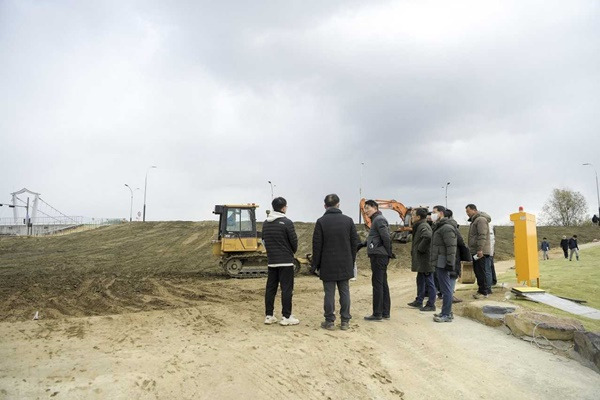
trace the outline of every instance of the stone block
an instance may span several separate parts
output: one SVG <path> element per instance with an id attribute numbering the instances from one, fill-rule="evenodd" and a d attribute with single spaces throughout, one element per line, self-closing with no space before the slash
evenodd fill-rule
<path id="1" fill-rule="evenodd" d="M 505 315 L 505 324 L 510 328 L 513 334 L 517 336 L 533 336 L 538 337 L 543 336 L 550 340 L 573 340 L 573 336 L 575 332 L 585 330 L 582 324 L 578 321 L 572 318 L 558 317 L 550 314 L 528 311 Z"/>
<path id="2" fill-rule="evenodd" d="M 594 365 L 597 372 L 600 372 L 600 332 L 581 332 L 579 331 L 574 333 L 574 337 L 575 351 L 581 355 L 585 359 L 589 361 Z"/>
<path id="3" fill-rule="evenodd" d="M 464 306 L 462 312 L 462 316 L 476 320 L 486 325 L 495 327 L 503 325 L 505 315 L 515 312 L 519 307 L 512 304 L 486 300 L 482 301 L 472 302 Z"/>

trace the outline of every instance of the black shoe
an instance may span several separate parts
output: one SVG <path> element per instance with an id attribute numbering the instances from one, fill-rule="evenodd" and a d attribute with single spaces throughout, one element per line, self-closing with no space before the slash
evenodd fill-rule
<path id="1" fill-rule="evenodd" d="M 321 328 L 329 330 L 333 330 L 335 329 L 334 322 L 332 321 L 323 321 L 321 324 Z"/>
<path id="2" fill-rule="evenodd" d="M 426 305 L 422 307 L 421 306 L 420 311 L 436 311 L 436 308 L 434 304 L 434 306 L 430 306 Z"/>
<path id="3" fill-rule="evenodd" d="M 349 321 L 342 321 L 341 324 L 340 329 L 343 330 L 348 330 L 349 328 Z"/>
<path id="4" fill-rule="evenodd" d="M 420 303 L 415 300 L 416 301 L 410 302 L 412 303 L 407 303 L 407 305 L 411 307 L 420 308 L 422 307 L 422 303 Z"/>
<path id="5" fill-rule="evenodd" d="M 381 316 L 369 315 L 364 317 L 364 320 L 371 321 L 382 321 L 383 319 L 383 317 Z"/>
<path id="6" fill-rule="evenodd" d="M 390 320 L 390 315 L 383 315 L 382 318 L 386 320 Z"/>

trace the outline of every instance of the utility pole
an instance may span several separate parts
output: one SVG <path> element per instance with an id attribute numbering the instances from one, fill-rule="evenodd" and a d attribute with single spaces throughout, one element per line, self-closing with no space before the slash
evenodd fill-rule
<path id="1" fill-rule="evenodd" d="M 598 182 L 598 175 L 596 170 L 592 163 L 588 163 L 581 164 L 585 166 L 590 166 L 594 169 L 596 181 L 597 194 L 598 202 L 598 217 L 600 220 L 600 192 Z M 600 227 L 600 222 L 599 220 L 598 226 Z"/>
<path id="2" fill-rule="evenodd" d="M 448 187 L 450 184 L 450 182 L 447 182 L 445 186 L 445 204 L 446 210 L 448 207 Z"/>
<path id="3" fill-rule="evenodd" d="M 359 189 L 359 205 L 360 203 L 360 199 L 361 201 L 363 197 L 362 194 L 362 188 L 363 172 L 363 168 L 365 164 L 364 162 L 361 162 L 360 174 Z M 362 222 L 362 210 L 359 209 L 359 224 L 363 223 Z"/>
<path id="4" fill-rule="evenodd" d="M 143 211 L 143 222 L 145 222 L 146 210 L 146 201 L 147 183 L 148 173 L 150 169 L 157 168 L 156 166 L 150 166 L 147 170 L 145 178 L 144 198 Z"/>

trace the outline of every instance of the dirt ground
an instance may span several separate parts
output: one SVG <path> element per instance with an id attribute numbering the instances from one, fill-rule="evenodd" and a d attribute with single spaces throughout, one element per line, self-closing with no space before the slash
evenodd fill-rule
<path id="1" fill-rule="evenodd" d="M 282 398 L 319 399 L 598 399 L 600 375 L 572 360 L 540 350 L 501 331 L 458 316 L 453 323 L 434 324 L 431 314 L 406 307 L 414 293 L 414 274 L 404 270 L 393 270 L 389 276 L 394 310 L 390 321 L 366 322 L 361 318 L 371 312 L 371 285 L 366 265 L 361 265 L 360 278 L 351 284 L 353 320 L 349 331 L 326 331 L 319 328 L 322 318 L 322 285 L 315 277 L 302 275 L 296 279 L 293 313 L 301 320 L 300 325 L 289 327 L 263 325 L 263 279 L 241 280 L 222 279 L 212 280 L 189 279 L 176 281 L 154 278 L 148 281 L 160 295 L 147 301 L 164 301 L 170 307 L 162 310 L 122 313 L 108 316 L 74 317 L 0 323 L 0 399 L 90 399 L 160 399 L 183 398 L 218 399 L 278 399 Z"/>

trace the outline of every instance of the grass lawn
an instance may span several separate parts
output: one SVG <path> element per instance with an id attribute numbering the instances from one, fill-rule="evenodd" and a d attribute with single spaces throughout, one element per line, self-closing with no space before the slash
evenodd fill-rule
<path id="1" fill-rule="evenodd" d="M 600 309 L 600 245 L 592 248 L 585 249 L 580 251 L 580 261 L 576 263 L 575 258 L 570 262 L 557 254 L 551 254 L 552 259 L 544 261 L 540 260 L 540 287 L 549 293 L 558 296 L 573 298 L 587 301 L 584 305 Z M 528 309 L 578 319 L 590 331 L 600 332 L 600 321 L 574 315 L 546 305 L 526 300 L 518 300 L 514 299 L 513 303 Z M 516 283 L 515 270 L 510 270 L 498 277 L 498 282 Z"/>

